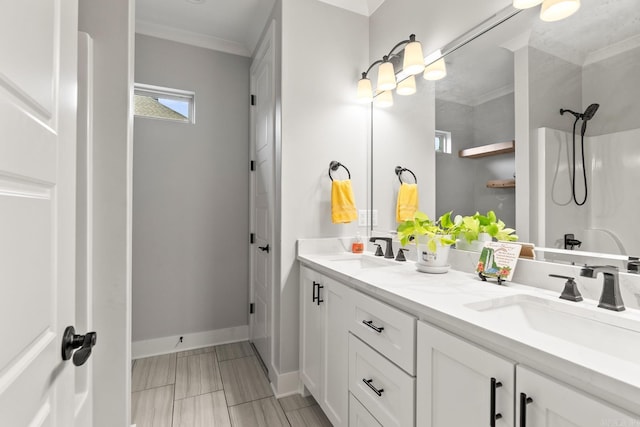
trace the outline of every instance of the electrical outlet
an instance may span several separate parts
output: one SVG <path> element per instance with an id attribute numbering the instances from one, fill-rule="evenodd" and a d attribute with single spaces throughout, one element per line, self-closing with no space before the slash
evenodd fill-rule
<path id="1" fill-rule="evenodd" d="M 376 226 L 378 225 L 378 210 L 359 210 L 358 221 L 358 226 L 365 227 L 372 223 L 371 225 Z M 371 221 L 368 219 L 371 218 Z"/>

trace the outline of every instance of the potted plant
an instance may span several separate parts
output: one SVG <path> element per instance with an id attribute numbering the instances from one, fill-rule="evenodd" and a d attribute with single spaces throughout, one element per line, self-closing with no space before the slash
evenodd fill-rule
<path id="1" fill-rule="evenodd" d="M 466 216 L 462 218 L 463 225 L 463 229 L 455 246 L 460 249 L 475 251 L 480 252 L 486 241 L 492 241 L 493 239 L 501 241 L 518 241 L 518 236 L 514 234 L 515 230 L 511 228 L 507 228 L 504 222 L 496 217 L 495 212 L 490 210 L 486 215 L 481 215 L 478 211 L 472 216 Z"/>
<path id="2" fill-rule="evenodd" d="M 445 213 L 436 221 L 431 220 L 425 213 L 419 211 L 415 213 L 414 218 L 403 222 L 397 228 L 399 238 L 402 245 L 404 246 L 411 241 L 415 242 L 417 246 L 417 267 L 419 271 L 438 273 L 443 273 L 447 271 L 449 267 L 447 262 L 450 246 L 455 243 L 459 234 L 464 231 L 464 225 L 462 217 L 459 215 L 452 219 L 452 212 Z"/>

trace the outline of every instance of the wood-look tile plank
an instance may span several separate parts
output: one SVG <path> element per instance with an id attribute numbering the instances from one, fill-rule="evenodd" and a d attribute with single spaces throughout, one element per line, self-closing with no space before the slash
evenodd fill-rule
<path id="1" fill-rule="evenodd" d="M 255 355 L 248 357 L 228 360 L 219 362 L 219 364 L 228 405 L 233 406 L 238 404 L 271 396 L 272 392 L 268 381 Z"/>
<path id="2" fill-rule="evenodd" d="M 132 391 L 134 392 L 166 385 L 170 384 L 174 384 L 176 371 L 176 354 L 170 354 L 135 360 L 132 373 Z"/>
<path id="3" fill-rule="evenodd" d="M 177 366 L 175 392 L 175 398 L 176 400 L 221 390 L 223 386 L 215 351 L 192 356 L 181 357 L 177 359 Z"/>
<path id="4" fill-rule="evenodd" d="M 232 359 L 246 357 L 254 355 L 253 349 L 248 341 L 240 342 L 220 345 L 216 347 L 216 351 L 219 362 L 224 361 Z"/>
<path id="5" fill-rule="evenodd" d="M 264 399 L 256 400 L 246 403 L 230 407 L 229 410 L 231 421 L 233 427 L 290 427 L 283 410 L 274 397 L 270 397 Z"/>
<path id="6" fill-rule="evenodd" d="M 132 423 L 139 427 L 172 427 L 173 397 L 173 384 L 167 386 L 159 387 L 132 393 L 131 407 L 132 415 Z"/>
<path id="7" fill-rule="evenodd" d="M 231 427 L 231 422 L 229 417 L 229 413 L 223 391 L 204 394 L 175 401 L 173 416 L 173 427 Z"/>
<path id="8" fill-rule="evenodd" d="M 288 396 L 278 399 L 278 400 L 282 407 L 285 412 L 287 412 L 317 404 L 316 400 L 311 395 L 304 397 L 300 394 L 296 394 Z"/>
<path id="9" fill-rule="evenodd" d="M 307 407 L 288 412 L 285 413 L 290 423 L 291 427 L 332 427 L 331 423 L 322 410 L 318 405 L 315 405 Z"/>
<path id="10" fill-rule="evenodd" d="M 189 350 L 182 351 L 177 353 L 177 357 L 183 357 L 196 355 L 208 353 L 213 352 L 215 352 L 216 348 L 215 346 L 209 346 L 211 347 L 207 347 Z"/>

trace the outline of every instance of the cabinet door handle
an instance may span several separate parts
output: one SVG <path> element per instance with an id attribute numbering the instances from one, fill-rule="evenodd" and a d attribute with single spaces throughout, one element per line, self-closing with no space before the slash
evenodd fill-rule
<path id="1" fill-rule="evenodd" d="M 372 320 L 366 321 L 367 320 L 363 320 L 362 323 L 369 327 L 378 333 L 382 333 L 382 332 L 384 329 L 384 327 L 377 327 L 374 325 Z"/>
<path id="2" fill-rule="evenodd" d="M 531 397 L 526 397 L 528 396 L 524 393 L 520 393 L 520 427 L 526 427 L 526 406 L 534 401 Z"/>
<path id="3" fill-rule="evenodd" d="M 318 297 L 316 293 L 317 288 L 319 285 L 320 284 L 314 281 L 313 282 L 312 298 L 312 302 L 317 302 L 315 301 L 319 298 Z M 319 292 L 318 293 L 319 295 Z"/>
<path id="4" fill-rule="evenodd" d="M 502 383 L 498 381 L 492 377 L 490 387 L 490 427 L 495 427 L 496 423 L 495 424 L 496 420 L 501 419 L 502 415 L 499 413 L 496 414 L 496 388 L 502 387 Z"/>
<path id="5" fill-rule="evenodd" d="M 372 385 L 373 379 L 369 379 L 369 380 L 363 378 L 362 381 L 372 390 L 379 396 L 382 396 L 382 394 L 384 391 L 384 389 L 380 389 L 374 388 L 376 387 Z"/>
<path id="6" fill-rule="evenodd" d="M 318 307 L 320 304 L 321 303 L 325 301 L 320 297 L 320 290 L 324 288 L 324 286 L 319 283 L 318 284 L 318 288 L 317 286 L 318 291 L 317 292 L 317 296 L 316 300 Z"/>

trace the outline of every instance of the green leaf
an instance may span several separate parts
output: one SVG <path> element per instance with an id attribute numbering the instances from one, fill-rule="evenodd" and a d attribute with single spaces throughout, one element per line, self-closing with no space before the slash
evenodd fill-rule
<path id="1" fill-rule="evenodd" d="M 487 212 L 487 217 L 491 223 L 495 223 L 497 221 L 497 217 L 494 211 L 491 210 Z"/>
<path id="2" fill-rule="evenodd" d="M 485 232 L 487 232 L 490 236 L 495 237 L 498 233 L 500 231 L 497 224 L 493 223 L 494 224 L 487 225 L 485 228 Z"/>
<path id="3" fill-rule="evenodd" d="M 436 242 L 434 239 L 430 239 L 427 244 L 428 250 L 433 253 L 434 253 L 437 251 L 437 247 Z"/>

